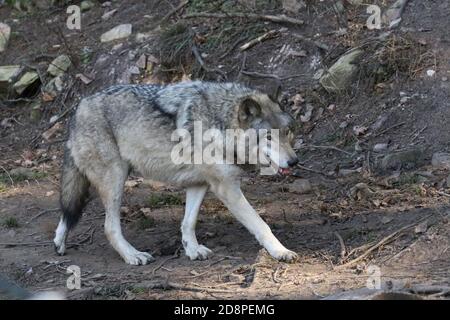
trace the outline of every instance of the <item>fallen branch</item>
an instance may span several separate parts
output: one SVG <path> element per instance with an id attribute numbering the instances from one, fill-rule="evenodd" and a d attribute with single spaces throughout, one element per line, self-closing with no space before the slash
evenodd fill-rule
<path id="1" fill-rule="evenodd" d="M 250 20 L 268 21 L 276 23 L 288 23 L 296 25 L 303 25 L 305 21 L 292 18 L 288 17 L 285 15 L 263 15 L 248 13 L 227 13 L 223 14 L 219 13 L 210 13 L 203 12 L 199 13 L 193 13 L 185 15 L 184 16 L 185 19 L 200 18 L 214 18 L 218 19 L 235 18 L 246 18 Z"/>
<path id="2" fill-rule="evenodd" d="M 362 260 L 367 257 L 373 252 L 382 246 L 392 241 L 397 237 L 403 233 L 405 231 L 413 227 L 414 227 L 422 222 L 432 216 L 432 214 L 429 215 L 420 219 L 416 222 L 403 227 L 383 238 L 378 242 L 374 245 L 370 247 L 362 254 L 356 258 L 344 264 L 337 266 L 336 269 L 340 269 L 348 267 Z"/>
<path id="3" fill-rule="evenodd" d="M 184 0 L 186 1 L 182 1 L 178 6 L 174 8 L 168 13 L 160 20 L 155 24 L 154 24 L 153 28 L 157 26 L 158 26 L 166 21 L 173 15 L 179 11 L 183 8 L 188 4 L 190 0 Z"/>
<path id="4" fill-rule="evenodd" d="M 135 287 L 139 288 L 150 289 L 174 290 L 192 291 L 199 292 L 225 293 L 236 293 L 236 290 L 230 290 L 218 289 L 201 287 L 189 286 L 185 286 L 174 282 L 157 280 L 155 281 L 150 281 L 146 282 Z"/>
<path id="5" fill-rule="evenodd" d="M 211 69 L 208 67 L 206 65 L 203 59 L 200 54 L 196 45 L 193 45 L 191 50 L 194 56 L 200 65 L 202 69 L 203 69 L 207 72 L 217 73 L 219 74 L 225 79 L 227 78 L 225 73 L 222 71 L 216 68 Z"/>
<path id="6" fill-rule="evenodd" d="M 304 147 L 309 148 L 326 149 L 334 150 L 348 155 L 350 156 L 354 154 L 351 153 L 341 149 L 334 146 L 330 146 L 316 145 L 304 145 L 306 146 L 301 146 L 302 148 Z"/>
<path id="7" fill-rule="evenodd" d="M 251 40 L 248 42 L 244 44 L 239 48 L 241 52 L 249 49 L 262 42 L 266 40 L 272 39 L 279 36 L 280 34 L 281 33 L 277 30 L 271 30 L 256 38 Z"/>
<path id="8" fill-rule="evenodd" d="M 47 213 L 55 212 L 60 210 L 60 208 L 56 208 L 52 209 L 47 209 L 40 212 L 31 218 L 27 223 L 27 224 L 38 218 L 43 215 Z"/>
<path id="9" fill-rule="evenodd" d="M 335 231 L 334 233 L 337 238 L 338 238 L 341 248 L 340 254 L 342 259 L 345 258 L 347 251 L 344 241 L 342 237 L 339 233 Z"/>
<path id="10" fill-rule="evenodd" d="M 287 80 L 293 78 L 305 76 L 304 74 L 298 74 L 289 76 L 281 77 L 278 76 L 273 74 L 266 74 L 264 73 L 254 72 L 242 70 L 241 73 L 248 76 L 252 77 L 263 78 L 273 78 L 280 81 Z"/>

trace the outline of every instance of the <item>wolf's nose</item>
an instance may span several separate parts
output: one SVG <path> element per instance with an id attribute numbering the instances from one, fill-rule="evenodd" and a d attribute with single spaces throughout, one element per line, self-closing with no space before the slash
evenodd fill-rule
<path id="1" fill-rule="evenodd" d="M 299 160 L 297 157 L 296 158 L 290 159 L 288 162 L 288 166 L 291 167 L 296 166 L 294 165 L 298 164 Z"/>

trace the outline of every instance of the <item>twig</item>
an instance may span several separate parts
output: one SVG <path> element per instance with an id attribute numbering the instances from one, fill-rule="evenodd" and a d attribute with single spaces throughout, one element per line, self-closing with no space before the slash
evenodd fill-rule
<path id="1" fill-rule="evenodd" d="M 270 30 L 262 35 L 254 39 L 253 39 L 246 43 L 242 45 L 239 49 L 241 51 L 245 51 L 262 42 L 269 39 L 272 39 L 279 36 L 280 34 L 281 33 L 277 30 Z"/>
<path id="2" fill-rule="evenodd" d="M 347 251 L 344 241 L 341 235 L 336 231 L 334 233 L 337 238 L 338 238 L 341 248 L 340 254 L 342 259 L 344 259 L 346 255 Z"/>
<path id="3" fill-rule="evenodd" d="M 153 281 L 145 282 L 141 285 L 137 286 L 140 288 L 151 289 L 174 290 L 173 289 L 177 290 L 190 291 L 201 292 L 206 291 L 204 292 L 226 293 L 234 293 L 237 291 L 235 290 L 229 290 L 209 288 L 201 287 L 189 286 L 185 286 L 174 282 L 166 281 L 160 281 L 156 280 L 158 281 Z"/>
<path id="4" fill-rule="evenodd" d="M 214 13 L 200 12 L 202 13 L 193 13 L 185 15 L 184 16 L 185 19 L 200 18 L 215 18 L 219 19 L 236 18 L 246 18 L 252 20 L 268 21 L 278 23 L 288 23 L 296 25 L 303 25 L 304 21 L 288 17 L 285 15 L 263 15 L 248 13 L 231 13 L 227 12 L 226 14 Z"/>
<path id="5" fill-rule="evenodd" d="M 306 76 L 303 74 L 299 74 L 282 77 L 272 74 L 268 74 L 256 72 L 247 71 L 243 70 L 241 73 L 248 76 L 253 77 L 268 78 L 272 78 L 276 79 L 280 81 L 287 80 L 292 78 Z"/>
<path id="6" fill-rule="evenodd" d="M 200 54 L 196 45 L 192 45 L 192 49 L 191 47 L 192 52 L 199 63 L 202 69 L 203 69 L 207 72 L 214 72 L 218 73 L 225 79 L 227 78 L 225 73 L 222 71 L 216 68 L 211 69 L 208 67 L 206 65 L 203 59 Z"/>
<path id="7" fill-rule="evenodd" d="M 174 8 L 168 13 L 160 20 L 155 24 L 154 24 L 153 28 L 165 22 L 166 21 L 173 15 L 183 8 L 188 4 L 190 0 L 184 0 L 186 1 L 182 1 L 178 6 Z"/>
<path id="8" fill-rule="evenodd" d="M 303 41 L 312 43 L 319 48 L 325 50 L 325 51 L 329 51 L 330 49 L 327 45 L 317 41 L 307 38 L 302 35 L 296 34 L 292 34 L 293 37 Z"/>
<path id="9" fill-rule="evenodd" d="M 152 272 L 152 276 L 155 276 L 156 271 L 163 267 L 163 265 L 167 262 L 171 260 L 179 257 L 179 253 L 180 247 L 178 247 L 173 256 L 170 257 L 162 261 L 158 266 L 154 268 Z"/>
<path id="10" fill-rule="evenodd" d="M 307 171 L 318 174 L 323 175 L 329 177 L 329 174 L 313 169 L 303 166 L 304 165 L 297 164 L 296 166 L 301 169 Z"/>
<path id="11" fill-rule="evenodd" d="M 378 137 L 391 130 L 404 125 L 405 124 L 407 123 L 405 122 L 400 122 L 402 123 L 398 123 L 378 133 L 372 136 L 371 137 L 371 138 L 375 138 Z M 369 136 L 368 138 L 370 138 Z M 367 140 L 366 138 L 365 140 Z"/>
<path id="12" fill-rule="evenodd" d="M 43 215 L 47 213 L 55 212 L 60 210 L 60 208 L 54 208 L 52 209 L 47 209 L 40 212 L 34 216 L 27 222 L 26 222 L 27 224 L 38 218 Z"/>
<path id="13" fill-rule="evenodd" d="M 334 146 L 315 145 L 304 145 L 306 146 L 301 146 L 302 148 L 304 147 L 309 148 L 326 149 L 334 150 L 340 152 L 341 152 L 350 156 L 353 154 L 342 149 L 338 148 Z"/>
<path id="14" fill-rule="evenodd" d="M 13 186 L 14 184 L 14 182 L 11 176 L 7 170 L 2 166 L 0 166 L 1 169 L 6 173 L 12 184 Z"/>
<path id="15" fill-rule="evenodd" d="M 374 245 L 370 247 L 362 254 L 356 258 L 344 264 L 340 265 L 336 267 L 338 269 L 345 268 L 358 262 L 367 257 L 374 251 L 393 240 L 402 233 L 407 230 L 418 225 L 418 224 L 432 216 L 434 214 L 431 214 L 427 216 L 420 219 L 416 222 L 403 227 L 383 238 L 378 242 Z"/>

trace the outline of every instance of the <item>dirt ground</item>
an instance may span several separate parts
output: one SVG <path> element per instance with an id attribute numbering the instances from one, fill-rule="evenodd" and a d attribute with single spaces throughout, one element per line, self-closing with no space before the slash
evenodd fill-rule
<path id="1" fill-rule="evenodd" d="M 130 178 L 125 191 L 122 220 L 125 236 L 136 248 L 152 253 L 157 261 L 145 266 L 127 266 L 109 245 L 103 232 L 104 210 L 94 190 L 81 222 L 70 235 L 67 255 L 60 257 L 55 254 L 51 240 L 58 220 L 59 169 L 65 132 L 62 128 L 48 141 L 41 134 L 51 127 L 48 120 L 78 102 L 80 98 L 123 79 L 124 72 L 143 52 L 162 60 L 160 48 L 156 44 L 157 32 L 149 27 L 173 9 L 164 1 L 118 1 L 111 5 L 119 10 L 110 20 L 102 21 L 101 15 L 112 8 L 97 6 L 83 14 L 82 31 L 64 30 L 65 7 L 29 14 L 18 13 L 6 7 L 0 7 L 0 20 L 11 24 L 16 30 L 0 64 L 30 64 L 42 72 L 42 81 L 48 81 L 45 71 L 51 59 L 61 53 L 69 53 L 74 63 L 63 92 L 51 101 L 42 101 L 42 91 L 24 99 L 0 101 L 0 272 L 30 290 L 60 289 L 72 299 L 319 299 L 341 292 L 365 287 L 374 274 L 384 288 L 420 293 L 424 298 L 446 298 L 450 291 L 450 242 L 448 170 L 430 165 L 433 152 L 449 152 L 450 81 L 449 3 L 439 1 L 410 1 L 404 13 L 401 26 L 394 34 L 391 55 L 397 69 L 375 82 L 362 71 L 355 86 L 345 96 L 326 93 L 314 78 L 316 69 L 329 67 L 344 52 L 359 45 L 374 32 L 361 27 L 367 18 L 364 6 L 346 6 L 348 23 L 345 34 L 337 33 L 341 23 L 328 2 L 305 1 L 306 5 L 295 17 L 306 21 L 303 26 L 287 26 L 279 37 L 260 43 L 243 54 L 235 47 L 269 30 L 282 27 L 276 23 L 231 24 L 209 19 L 188 20 L 189 26 L 196 30 L 198 44 L 207 65 L 225 71 L 228 80 L 262 84 L 266 79 L 247 76 L 242 71 L 276 74 L 282 79 L 284 100 L 297 119 L 306 112 L 308 103 L 314 106 L 311 120 L 299 123 L 297 139 L 301 166 L 289 177 L 263 177 L 249 171 L 242 181 L 244 193 L 283 244 L 300 255 L 299 262 L 289 264 L 273 261 L 256 241 L 210 193 L 202 206 L 197 231 L 199 241 L 215 252 L 207 261 L 190 261 L 183 253 L 179 228 L 183 215 L 184 190 L 143 180 L 135 173 Z M 187 77 L 220 80 L 220 72 L 202 72 L 192 57 L 174 71 L 140 74 L 133 82 L 175 81 Z M 149 33 L 144 44 L 131 37 L 117 51 L 99 41 L 100 34 L 119 24 L 133 22 L 133 33 Z M 386 154 L 419 147 L 423 156 L 419 165 L 379 170 L 378 163 Z M 65 285 L 69 275 L 65 270 L 71 265 L 80 266 L 82 290 L 68 290 Z M 204 2 L 197 0 L 169 18 L 169 26 L 179 20 L 185 12 L 208 10 Z M 305 194 L 291 193 L 290 184 L 301 178 L 311 181 L 312 190 Z M 30 110 L 36 100 L 40 101 L 41 120 L 30 120 Z M 16 168 L 31 168 L 34 174 L 17 178 L 8 174 Z M 282 12 L 273 1 L 266 1 L 269 6 L 258 9 L 273 15 Z M 312 41 L 294 40 L 293 32 L 326 45 L 325 51 Z M 73 76 L 80 72 L 96 80 L 86 85 Z M 389 148 L 383 153 L 372 152 L 374 145 L 388 142 Z M 355 135 L 354 126 L 370 128 L 363 136 Z M 287 45 L 301 55 L 284 57 Z M 91 51 L 87 62 L 80 53 L 87 47 Z M 384 9 L 394 1 L 374 1 Z M 298 106 L 292 99 L 298 93 L 304 100 Z M 434 77 L 426 76 L 429 69 L 437 71 Z M 238 33 L 238 27 L 246 28 L 248 34 Z M 178 1 L 170 1 L 175 8 Z"/>

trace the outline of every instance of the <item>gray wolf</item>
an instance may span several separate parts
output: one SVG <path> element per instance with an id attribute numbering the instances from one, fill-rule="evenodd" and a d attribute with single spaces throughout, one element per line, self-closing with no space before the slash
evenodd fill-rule
<path id="1" fill-rule="evenodd" d="M 204 128 L 228 129 L 267 128 L 280 129 L 279 150 L 266 152 L 267 158 L 279 165 L 281 174 L 299 161 L 291 146 L 292 135 L 289 129 L 294 119 L 283 112 L 275 98 L 259 91 L 234 83 L 215 83 L 195 81 L 164 86 L 154 85 L 122 85 L 114 86 L 84 99 L 79 104 L 69 127 L 69 135 L 65 148 L 61 182 L 60 204 L 63 212 L 54 238 L 57 254 L 65 254 L 65 242 L 69 231 L 79 219 L 91 184 L 95 187 L 106 210 L 105 227 L 106 236 L 112 246 L 129 265 L 144 265 L 154 260 L 150 254 L 136 250 L 123 236 L 120 224 L 120 209 L 124 184 L 131 169 L 151 179 L 187 188 L 185 214 L 181 225 L 182 241 L 186 255 L 191 259 L 205 259 L 212 253 L 210 249 L 198 243 L 195 233 L 196 220 L 203 199 L 208 188 L 220 199 L 230 211 L 256 238 L 261 245 L 276 259 L 290 262 L 296 260 L 297 255 L 283 246 L 245 198 L 241 190 L 239 180 L 242 165 L 233 164 L 175 164 L 171 158 L 171 151 L 175 143 L 171 138 L 172 131 L 182 128 L 191 131 L 195 121 L 200 121 Z"/>

